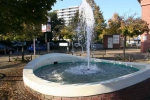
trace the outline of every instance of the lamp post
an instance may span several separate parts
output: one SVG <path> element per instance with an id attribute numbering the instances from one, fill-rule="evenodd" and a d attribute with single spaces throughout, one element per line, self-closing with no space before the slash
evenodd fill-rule
<path id="1" fill-rule="evenodd" d="M 36 53 L 35 48 L 35 39 L 36 41 L 35 37 L 33 40 L 33 44 L 34 54 L 34 59 L 35 57 L 35 51 Z"/>
<path id="2" fill-rule="evenodd" d="M 46 35 L 47 35 L 49 36 L 47 36 L 47 37 L 51 36 L 49 35 L 48 34 L 48 32 L 50 34 L 51 30 L 51 21 L 50 17 L 48 17 L 48 21 L 46 27 Z M 47 52 L 50 52 L 50 44 L 49 43 L 50 39 L 48 38 L 47 43 Z"/>
<path id="3" fill-rule="evenodd" d="M 35 50 L 36 45 L 35 47 L 35 42 L 36 38 L 34 36 L 33 41 L 33 46 L 32 44 L 33 48 L 34 56 L 35 59 L 35 54 L 36 50 L 35 52 L 36 48 Z M 33 30 L 35 30 L 35 27 L 33 25 Z"/>

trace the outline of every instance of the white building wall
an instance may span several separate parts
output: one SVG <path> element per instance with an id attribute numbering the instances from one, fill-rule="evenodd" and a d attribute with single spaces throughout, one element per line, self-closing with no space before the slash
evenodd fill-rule
<path id="1" fill-rule="evenodd" d="M 76 12 L 79 10 L 79 6 L 75 6 L 71 7 L 58 10 L 57 12 L 58 18 L 63 18 L 65 21 L 65 25 L 68 25 L 72 17 L 75 16 Z"/>

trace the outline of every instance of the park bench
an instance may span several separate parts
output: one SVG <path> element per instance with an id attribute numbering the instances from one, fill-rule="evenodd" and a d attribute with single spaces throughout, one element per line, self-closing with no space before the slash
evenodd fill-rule
<path id="1" fill-rule="evenodd" d="M 150 50 L 149 48 L 144 56 L 144 60 L 149 60 L 150 58 Z"/>
<path id="2" fill-rule="evenodd" d="M 76 56 L 81 56 L 83 54 L 81 53 L 76 53 Z"/>
<path id="3" fill-rule="evenodd" d="M 73 55 L 74 54 L 77 56 L 82 56 L 83 52 L 79 49 L 74 48 L 74 49 L 71 50 L 71 54 Z"/>
<path id="4" fill-rule="evenodd" d="M 104 49 L 100 49 L 102 50 L 92 51 L 91 50 L 91 54 L 92 58 L 100 58 L 101 55 L 103 59 L 106 54 L 106 50 Z"/>
<path id="5" fill-rule="evenodd" d="M 25 57 L 26 62 L 27 61 L 30 61 L 31 60 L 31 56 L 29 56 Z"/>
<path id="6" fill-rule="evenodd" d="M 15 61 L 19 61 L 23 60 L 19 57 L 11 58 Z"/>
<path id="7" fill-rule="evenodd" d="M 24 57 L 26 61 L 31 61 L 32 59 L 32 57 L 30 56 L 26 56 Z M 19 57 L 13 57 L 15 58 L 11 58 L 15 61 L 21 61 L 23 59 Z"/>
<path id="8" fill-rule="evenodd" d="M 118 60 L 129 61 L 130 62 L 134 60 L 134 56 L 136 55 L 130 54 L 125 54 L 125 58 L 124 55 L 119 53 L 120 54 L 115 54 L 114 57 L 115 57 L 114 60 Z"/>

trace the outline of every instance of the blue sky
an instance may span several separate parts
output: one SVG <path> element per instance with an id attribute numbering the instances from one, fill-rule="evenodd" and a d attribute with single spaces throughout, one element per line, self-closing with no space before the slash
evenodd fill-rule
<path id="1" fill-rule="evenodd" d="M 130 15 L 136 13 L 137 15 L 137 17 L 141 17 L 141 7 L 138 1 L 136 0 L 94 0 L 96 3 L 100 8 L 103 13 L 104 19 L 108 20 L 109 19 L 112 17 L 115 12 L 122 16 L 126 13 L 128 15 Z M 52 8 L 52 10 L 55 10 L 69 7 L 73 6 L 77 6 L 80 5 L 82 0 L 66 0 L 60 1 L 62 0 L 57 0 L 57 1 Z"/>

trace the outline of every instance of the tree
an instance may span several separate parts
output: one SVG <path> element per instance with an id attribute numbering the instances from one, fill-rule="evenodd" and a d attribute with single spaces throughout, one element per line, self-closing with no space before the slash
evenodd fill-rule
<path id="1" fill-rule="evenodd" d="M 47 11 L 51 10 L 51 6 L 57 1 L 55 0 L 23 0 L 1 0 L 0 3 L 0 23 L 1 25 L 0 30 L 0 34 L 12 33 L 13 31 L 13 34 L 22 32 L 23 30 L 23 24 L 33 24 L 35 25 L 40 23 L 41 24 L 47 21 L 47 15 L 48 15 Z"/>
<path id="2" fill-rule="evenodd" d="M 75 15 L 75 17 L 74 15 L 67 26 L 63 26 L 65 27 L 61 30 L 60 34 L 63 36 L 64 36 L 65 39 L 70 39 L 72 41 L 74 40 L 72 39 L 77 40 L 77 38 L 76 29 L 79 23 L 79 12 L 77 11 Z"/>
<path id="3" fill-rule="evenodd" d="M 74 35 L 75 37 L 75 32 L 71 29 L 73 29 L 72 26 L 68 25 L 70 26 L 65 26 L 61 31 L 61 35 L 64 36 L 65 39 L 68 39 L 73 40 Z"/>
<path id="4" fill-rule="evenodd" d="M 21 40 L 25 40 L 31 38 L 29 37 L 38 36 L 34 34 L 38 32 L 36 31 L 37 29 L 39 34 L 40 33 L 39 29 L 41 29 L 38 27 L 41 27 L 41 24 L 47 22 L 47 17 L 48 13 L 47 13 L 50 9 L 51 11 L 51 6 L 57 1 L 55 0 L 19 0 L 1 0 L 0 3 L 0 25 L 1 23 L 0 31 L 0 35 L 1 37 L 5 37 L 5 39 L 9 39 L 7 38 L 14 40 L 14 39 Z M 24 60 L 24 50 L 22 47 L 22 60 Z"/>
<path id="5" fill-rule="evenodd" d="M 140 18 L 139 17 L 135 17 L 136 14 L 132 14 L 134 15 L 131 15 L 125 18 L 125 16 L 121 22 L 121 25 L 120 30 L 122 35 L 125 36 L 134 37 L 132 36 L 137 36 L 144 33 L 145 31 L 149 31 L 148 24 Z"/>
<path id="6" fill-rule="evenodd" d="M 61 37 L 61 34 L 60 33 L 62 28 L 65 26 L 64 21 L 62 18 L 58 18 L 57 16 L 57 12 L 53 11 L 55 12 L 51 12 L 47 15 L 51 18 L 51 29 L 53 38 L 60 37 Z"/>
<path id="7" fill-rule="evenodd" d="M 135 14 L 131 14 L 133 15 L 125 16 L 124 17 L 121 22 L 121 26 L 120 29 L 122 36 L 123 34 L 124 40 L 124 49 L 123 54 L 124 52 L 124 56 L 125 58 L 125 53 L 126 41 L 126 37 L 129 36 L 131 37 L 136 36 L 142 34 L 146 31 L 149 31 L 148 24 L 140 18 L 138 17 L 134 17 L 137 15 Z"/>
<path id="8" fill-rule="evenodd" d="M 23 31 L 19 33 L 12 33 L 14 32 L 10 33 L 5 34 L 7 35 L 1 34 L 0 33 L 0 38 L 4 39 L 5 40 L 9 40 L 22 41 L 22 61 L 24 61 L 24 42 L 26 41 L 30 41 L 34 38 L 36 38 L 43 35 L 43 33 L 41 31 L 41 25 L 33 25 L 29 24 L 31 25 L 24 24 L 23 27 Z"/>
<path id="9" fill-rule="evenodd" d="M 95 22 L 95 26 L 94 31 L 95 35 L 94 33 L 95 37 L 93 40 L 98 40 L 96 41 L 100 40 L 100 35 L 101 35 L 103 30 L 105 29 L 107 24 L 106 25 L 105 20 L 103 16 L 103 12 L 101 11 L 99 6 L 97 6 L 94 0 L 87 0 L 87 1 L 93 9 L 94 16 Z"/>
<path id="10" fill-rule="evenodd" d="M 121 22 L 122 18 L 118 15 L 120 14 L 114 13 L 111 19 L 108 20 L 108 28 L 106 30 L 106 34 L 112 35 L 115 34 L 120 34 L 120 30 L 119 29 L 121 25 Z"/>

